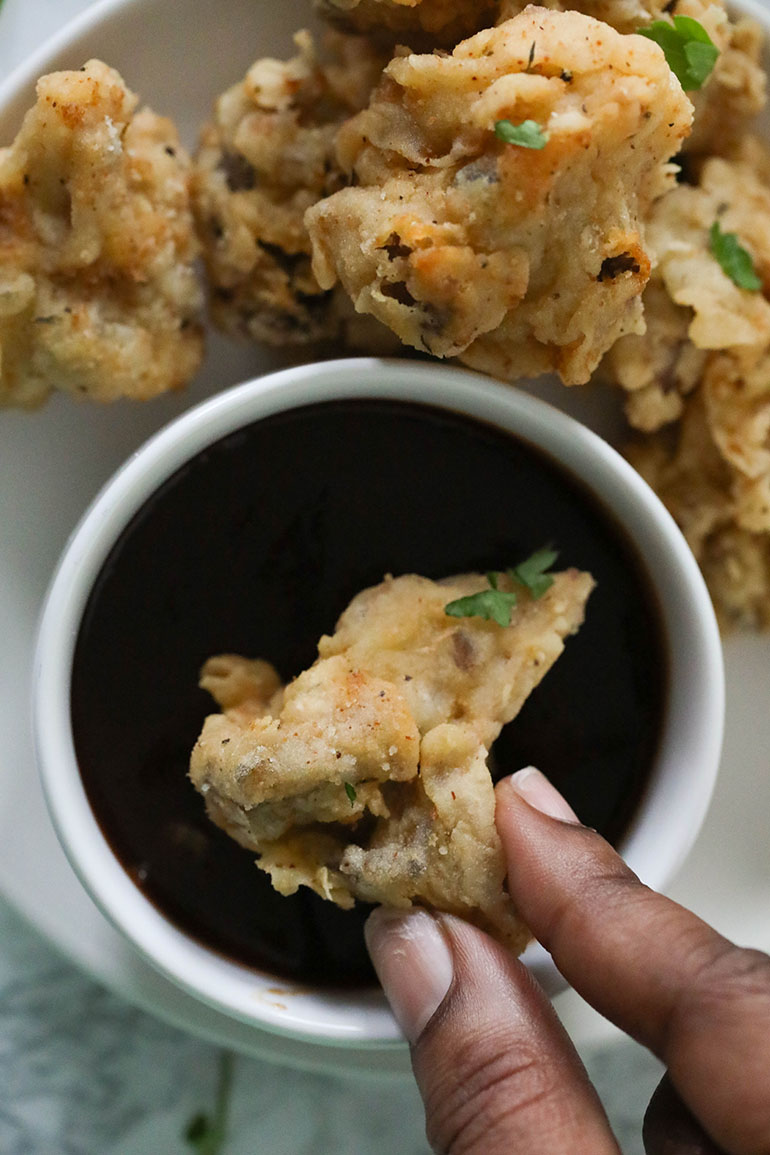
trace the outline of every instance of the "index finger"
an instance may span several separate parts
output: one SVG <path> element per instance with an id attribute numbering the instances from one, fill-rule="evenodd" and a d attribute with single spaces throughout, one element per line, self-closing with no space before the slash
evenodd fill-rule
<path id="1" fill-rule="evenodd" d="M 770 958 L 760 952 L 740 949 L 681 906 L 646 888 L 599 835 L 575 823 L 548 816 L 524 799 L 528 795 L 540 806 L 544 800 L 530 793 L 534 780 L 513 778 L 497 786 L 497 824 L 507 858 L 509 889 L 522 915 L 568 981 L 595 1008 L 657 1054 L 665 1062 L 682 1099 L 721 1146 L 740 1155 L 770 1154 Z M 567 817 L 556 803 L 550 812 Z"/>

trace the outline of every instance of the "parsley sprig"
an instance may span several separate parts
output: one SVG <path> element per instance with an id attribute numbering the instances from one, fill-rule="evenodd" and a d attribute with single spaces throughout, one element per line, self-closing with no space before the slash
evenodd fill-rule
<path id="1" fill-rule="evenodd" d="M 227 1136 L 227 1127 L 232 1089 L 233 1054 L 223 1050 L 220 1055 L 216 1099 L 212 1113 L 198 1112 L 191 1118 L 184 1131 L 185 1142 L 199 1155 L 221 1155 Z"/>
<path id="2" fill-rule="evenodd" d="M 508 572 L 512 579 L 517 581 L 526 587 L 534 599 L 539 599 L 552 585 L 554 580 L 553 576 L 547 572 L 558 558 L 558 552 L 549 547 L 544 547 L 533 554 Z"/>
<path id="3" fill-rule="evenodd" d="M 489 588 L 452 601 L 445 606 L 445 614 L 455 617 L 480 617 L 485 620 L 492 621 L 503 627 L 509 626 L 512 612 L 518 602 L 517 590 L 503 590 L 498 587 L 501 573 L 493 571 L 486 574 Z M 534 599 L 540 599 L 553 583 L 555 577 L 547 572 L 557 559 L 558 553 L 549 546 L 537 551 L 516 566 L 505 571 L 509 578 L 515 583 L 526 588 Z"/>
<path id="4" fill-rule="evenodd" d="M 751 255 L 741 244 L 735 233 L 723 232 L 719 220 L 714 220 L 709 232 L 709 244 L 710 250 L 727 276 L 739 287 L 751 291 L 757 291 L 763 288 L 763 283 L 756 271 Z"/>
<path id="5" fill-rule="evenodd" d="M 518 124 L 513 123 L 507 119 L 502 119 L 495 122 L 494 129 L 495 134 L 498 138 L 506 143 L 529 149 L 538 150 L 544 148 L 549 136 L 536 121 L 528 119 Z"/>
<path id="6" fill-rule="evenodd" d="M 671 71 L 675 74 L 686 92 L 700 89 L 711 73 L 720 51 L 699 21 L 687 16 L 674 15 L 672 24 L 664 20 L 653 21 L 649 26 L 638 30 L 639 34 L 651 39 L 661 47 Z"/>

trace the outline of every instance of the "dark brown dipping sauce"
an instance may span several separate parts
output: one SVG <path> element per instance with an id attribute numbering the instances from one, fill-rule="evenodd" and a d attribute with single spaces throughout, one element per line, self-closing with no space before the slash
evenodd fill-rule
<path id="1" fill-rule="evenodd" d="M 391 574 L 414 572 L 432 577 L 511 566 L 550 541 L 561 551 L 557 566 L 590 569 L 597 581 L 583 628 L 494 747 L 496 771 L 502 775 L 532 762 L 548 773 L 586 823 L 616 841 L 637 805 L 661 735 L 667 665 L 657 607 L 641 563 L 618 524 L 584 488 L 540 452 L 486 424 L 423 406 L 364 399 L 311 405 L 268 418 L 223 439 L 176 473 L 136 515 L 109 556 L 90 597 L 75 650 L 71 703 L 77 755 L 91 806 L 115 854 L 145 895 L 182 930 L 237 961 L 306 982 L 342 987 L 373 981 L 361 931 L 367 908 L 344 912 L 305 889 L 289 899 L 276 894 L 249 854 L 211 824 L 186 775 L 190 751 L 213 701 L 197 687 L 198 669 L 209 655 L 228 651 L 267 658 L 289 679 L 315 660 L 317 643 L 356 592 Z"/>

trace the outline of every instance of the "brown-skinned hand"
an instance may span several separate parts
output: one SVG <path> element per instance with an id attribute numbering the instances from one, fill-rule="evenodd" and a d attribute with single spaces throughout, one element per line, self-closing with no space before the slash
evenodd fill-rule
<path id="1" fill-rule="evenodd" d="M 658 1056 L 668 1068 L 646 1114 L 643 1131 L 646 1155 L 770 1155 L 770 957 L 733 945 L 688 910 L 645 887 L 598 834 L 580 825 L 571 808 L 541 773 L 529 767 L 497 785 L 497 824 L 505 852 L 511 896 L 538 940 L 549 950 L 562 974 L 591 1005 Z M 411 1047 L 414 1072 L 425 1104 L 428 1140 L 439 1155 L 620 1155 L 606 1115 L 574 1048 L 547 999 L 523 965 L 482 932 L 453 917 L 415 909 L 405 912 L 380 909 L 367 922 L 367 941 L 378 975 Z"/>

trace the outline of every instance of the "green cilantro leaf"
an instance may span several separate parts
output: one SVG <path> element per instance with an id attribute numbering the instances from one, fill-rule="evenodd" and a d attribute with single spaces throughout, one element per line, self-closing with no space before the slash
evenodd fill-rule
<path id="1" fill-rule="evenodd" d="M 553 565 L 558 556 L 558 552 L 548 547 L 545 547 L 535 552 L 527 559 L 514 568 L 508 571 L 511 578 L 519 582 L 527 588 L 535 600 L 539 599 L 552 585 L 554 580 L 553 576 L 545 572 Z"/>
<path id="2" fill-rule="evenodd" d="M 506 627 L 510 625 L 511 614 L 518 601 L 517 591 L 506 591 L 499 588 L 500 572 L 491 571 L 486 574 L 489 588 L 450 602 L 444 608 L 447 615 L 455 617 L 480 617 Z M 514 581 L 525 587 L 534 599 L 540 598 L 553 584 L 553 576 L 545 572 L 556 560 L 559 554 L 548 546 L 537 551 L 515 567 L 508 569 L 507 574 Z"/>
<path id="3" fill-rule="evenodd" d="M 357 795 L 356 791 L 353 785 L 349 782 L 345 782 L 344 786 L 346 794 L 350 802 L 352 807 L 356 801 Z"/>
<path id="4" fill-rule="evenodd" d="M 233 1055 L 224 1050 L 220 1056 L 216 1101 L 211 1116 L 204 1112 L 197 1112 L 189 1121 L 184 1131 L 184 1140 L 199 1155 L 219 1155 L 223 1151 L 227 1135 L 227 1125 L 232 1087 Z"/>
<path id="5" fill-rule="evenodd" d="M 763 287 L 762 282 L 756 271 L 751 255 L 740 243 L 736 234 L 722 232 L 719 220 L 714 220 L 709 233 L 710 250 L 727 276 L 739 287 L 751 291 L 758 291 Z"/>
<path id="6" fill-rule="evenodd" d="M 491 620 L 504 627 L 510 625 L 511 612 L 517 603 L 517 596 L 515 592 L 509 592 L 501 591 L 495 588 L 491 588 L 452 601 L 445 606 L 445 613 L 450 616 L 457 617 L 470 617 L 477 616 L 487 620 Z"/>
<path id="7" fill-rule="evenodd" d="M 652 40 L 662 48 L 668 65 L 677 77 L 686 92 L 700 89 L 710 74 L 719 55 L 719 50 L 701 24 L 692 17 L 675 15 L 672 24 L 664 20 L 653 21 L 648 27 L 639 29 L 638 33 Z"/>
<path id="8" fill-rule="evenodd" d="M 540 125 L 532 120 L 526 120 L 519 124 L 513 124 L 510 120 L 502 119 L 495 122 L 494 131 L 496 136 L 506 143 L 525 148 L 538 150 L 544 148 L 548 138 L 548 134 L 544 132 Z"/>

